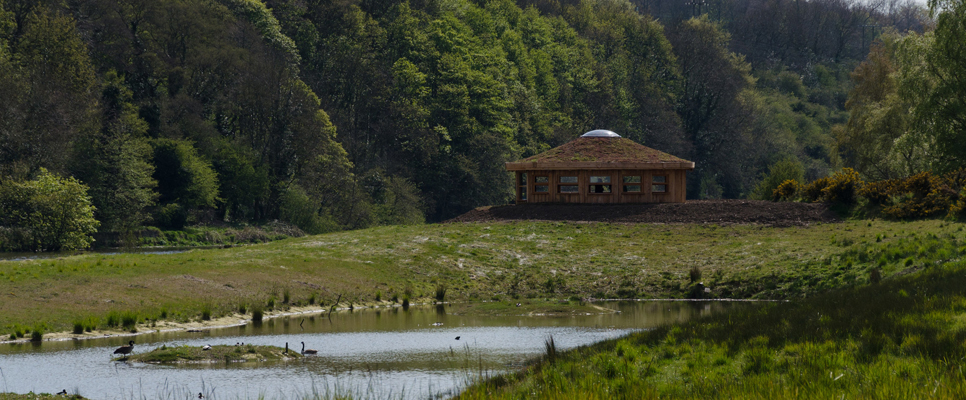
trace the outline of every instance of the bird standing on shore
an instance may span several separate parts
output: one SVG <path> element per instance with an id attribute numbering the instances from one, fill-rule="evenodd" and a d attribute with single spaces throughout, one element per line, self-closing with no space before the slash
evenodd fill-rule
<path id="1" fill-rule="evenodd" d="M 304 342 L 301 342 L 302 346 L 302 349 L 301 354 L 305 355 L 306 354 L 317 354 L 318 352 L 317 350 L 313 349 L 305 349 L 305 345 Z"/>
<path id="2" fill-rule="evenodd" d="M 211 349 L 211 345 L 206 344 L 202 349 L 203 351 L 207 351 Z"/>
<path id="3" fill-rule="evenodd" d="M 114 354 L 121 354 L 125 355 L 129 354 L 133 351 L 134 345 L 135 342 L 133 340 L 128 342 L 130 343 L 127 345 L 122 346 L 116 349 L 113 353 Z"/>

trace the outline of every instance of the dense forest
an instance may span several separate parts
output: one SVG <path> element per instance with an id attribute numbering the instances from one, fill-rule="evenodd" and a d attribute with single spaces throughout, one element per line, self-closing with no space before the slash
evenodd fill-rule
<path id="1" fill-rule="evenodd" d="M 511 178 L 502 164 L 558 146 L 593 128 L 609 129 L 640 143 L 697 162 L 689 181 L 688 198 L 769 198 L 780 177 L 812 181 L 848 166 L 873 179 L 894 178 L 929 170 L 941 172 L 963 165 L 966 79 L 966 7 L 962 0 L 932 0 L 927 9 L 909 1 L 785 0 L 266 0 L 0 0 L 0 229 L 7 248 L 51 249 L 84 246 L 90 242 L 48 245 L 24 226 L 37 225 L 128 233 L 147 225 L 176 230 L 189 224 L 287 222 L 311 233 L 380 225 L 441 221 L 477 206 L 511 201 Z M 67 215 L 67 210 L 93 210 L 93 218 L 55 222 L 50 215 Z M 72 207 L 59 205 L 54 198 L 72 199 Z"/>

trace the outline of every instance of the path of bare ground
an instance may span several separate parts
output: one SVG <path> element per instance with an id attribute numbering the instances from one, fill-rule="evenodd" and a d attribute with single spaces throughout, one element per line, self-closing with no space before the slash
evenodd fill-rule
<path id="1" fill-rule="evenodd" d="M 759 224 L 771 226 L 803 226 L 818 222 L 837 222 L 841 220 L 823 204 L 812 203 L 778 202 L 750 200 L 691 200 L 684 203 L 646 204 L 616 204 L 600 205 L 578 204 L 532 204 L 480 207 L 446 222 L 475 222 L 529 220 L 558 221 L 585 221 L 627 223 L 678 223 L 721 224 Z"/>

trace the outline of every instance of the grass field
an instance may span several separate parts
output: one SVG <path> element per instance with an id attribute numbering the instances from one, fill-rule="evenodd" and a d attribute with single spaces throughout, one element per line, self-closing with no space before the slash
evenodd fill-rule
<path id="1" fill-rule="evenodd" d="M 228 249 L 195 250 L 176 254 L 91 254 L 53 259 L 0 261 L 0 328 L 3 335 L 29 335 L 31 331 L 90 331 L 143 328 L 160 320 L 197 321 L 229 315 L 250 317 L 253 311 L 312 305 L 330 307 L 341 296 L 340 306 L 398 304 L 408 297 L 412 302 L 429 301 L 440 295 L 448 301 L 503 300 L 534 298 L 678 298 L 697 293 L 691 280 L 692 270 L 710 291 L 705 297 L 789 299 L 802 297 L 832 289 L 866 284 L 875 268 L 884 279 L 920 270 L 934 262 L 955 258 L 962 252 L 963 224 L 936 221 L 899 222 L 853 221 L 804 227 L 775 228 L 756 226 L 672 225 L 631 225 L 596 223 L 481 223 L 383 227 L 292 239 Z"/>
<path id="2" fill-rule="evenodd" d="M 949 399 L 966 397 L 966 279 L 966 264 L 961 240 L 928 238 L 921 243 L 926 253 L 915 258 L 926 262 L 923 269 L 911 274 L 884 279 L 880 283 L 840 289 L 791 303 L 770 303 L 753 309 L 657 329 L 559 354 L 549 344 L 546 357 L 523 371 L 482 382 L 461 393 L 459 399 L 611 399 L 615 398 L 750 399 L 785 398 L 816 399 Z M 941 252 L 958 247 L 950 261 L 933 258 L 934 246 Z"/>

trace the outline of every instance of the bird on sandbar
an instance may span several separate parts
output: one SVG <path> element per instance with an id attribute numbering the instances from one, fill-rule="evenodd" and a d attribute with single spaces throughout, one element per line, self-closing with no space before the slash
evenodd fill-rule
<path id="1" fill-rule="evenodd" d="M 130 343 L 127 345 L 122 346 L 116 349 L 113 353 L 114 354 L 122 354 L 126 355 L 131 353 L 133 351 L 134 345 L 135 342 L 133 340 L 128 342 Z"/>
<path id="2" fill-rule="evenodd" d="M 317 350 L 313 349 L 305 349 L 305 345 L 304 342 L 301 342 L 302 346 L 301 354 L 305 355 L 306 354 L 317 354 L 318 352 Z"/>
<path id="3" fill-rule="evenodd" d="M 454 339 L 456 340 L 460 340 L 460 336 L 458 336 Z"/>

